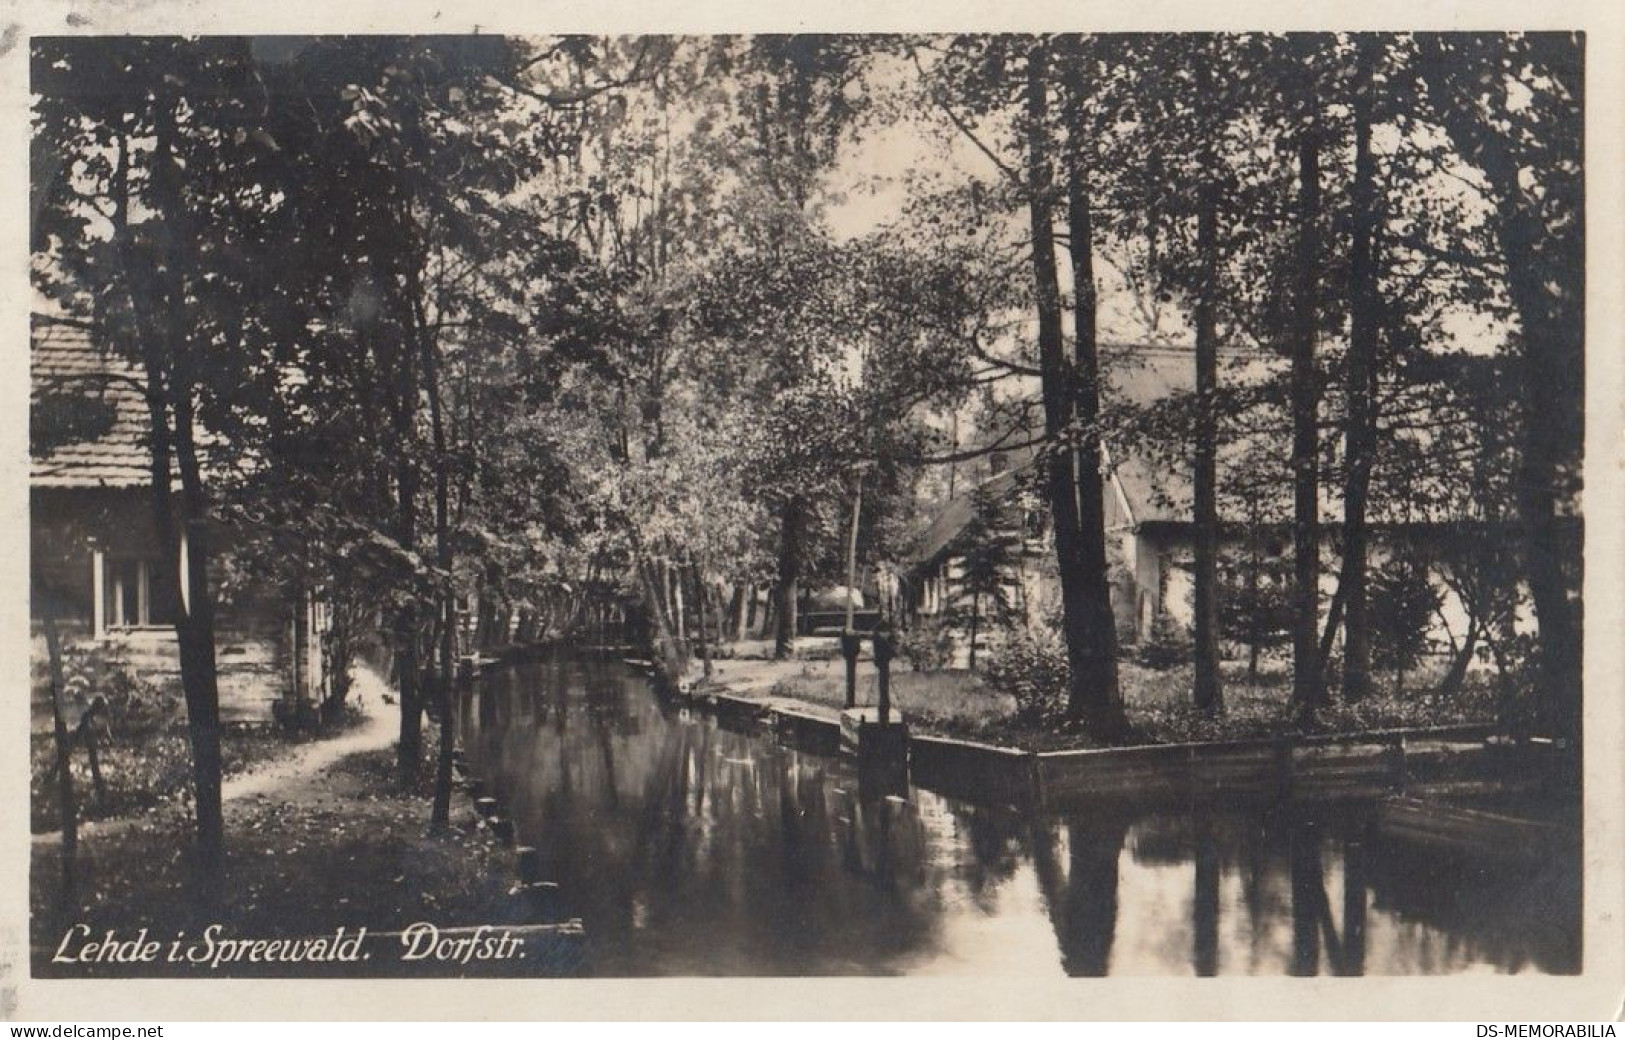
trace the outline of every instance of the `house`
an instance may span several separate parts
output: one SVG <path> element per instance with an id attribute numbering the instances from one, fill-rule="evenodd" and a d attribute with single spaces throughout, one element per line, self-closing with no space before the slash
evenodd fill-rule
<path id="1" fill-rule="evenodd" d="M 1189 630 L 1193 623 L 1193 565 L 1192 474 L 1187 460 L 1160 460 L 1143 451 L 1117 450 L 1109 443 L 1102 447 L 1104 514 L 1112 603 L 1120 641 L 1128 645 L 1151 637 L 1161 624 Z M 996 504 L 992 530 L 1021 547 L 1010 555 L 1005 584 L 1018 621 L 1030 625 L 1060 612 L 1060 596 L 1041 470 L 1034 448 L 990 454 L 964 490 L 950 498 L 928 525 L 903 569 L 909 612 L 917 617 L 945 620 L 963 609 L 965 544 L 977 509 Z M 1290 554 L 1290 482 L 1286 438 L 1258 434 L 1221 444 L 1219 451 L 1221 554 L 1279 560 Z M 1436 547 L 1488 523 L 1458 503 L 1425 502 L 1407 495 L 1374 496 L 1370 516 L 1372 562 L 1380 561 L 1402 546 Z M 1195 364 L 1189 349 L 1141 347 L 1118 348 L 1105 367 L 1104 406 L 1142 408 L 1192 391 Z M 1335 486 L 1322 482 L 1322 604 L 1335 594 L 1342 510 Z M 1455 643 L 1469 627 L 1471 610 L 1430 565 L 1429 578 L 1441 598 L 1430 636 L 1440 647 Z M 1273 360 L 1237 354 L 1226 359 L 1222 379 L 1265 383 Z"/>
<path id="2" fill-rule="evenodd" d="M 35 725 L 49 719 L 45 620 L 54 621 L 68 651 L 99 651 L 112 665 L 160 685 L 179 690 L 179 659 L 173 624 L 183 590 L 179 575 L 169 573 L 156 534 L 150 501 L 151 465 L 146 443 L 147 415 L 140 371 L 99 348 L 85 328 L 50 319 L 36 320 L 32 337 L 30 536 L 33 578 L 31 622 Z M 274 700 L 320 697 L 326 682 L 320 640 L 327 623 L 325 605 L 310 594 L 291 598 L 250 588 L 217 600 L 216 650 L 223 722 L 269 721 Z M 229 552 L 232 532 L 223 530 L 215 542 Z"/>

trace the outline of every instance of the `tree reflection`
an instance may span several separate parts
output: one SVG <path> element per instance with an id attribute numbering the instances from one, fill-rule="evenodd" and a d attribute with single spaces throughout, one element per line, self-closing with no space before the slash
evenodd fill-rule
<path id="1" fill-rule="evenodd" d="M 1363 851 L 1357 841 L 1343 841 L 1343 927 L 1340 935 L 1327 894 L 1323 863 L 1323 840 L 1320 824 L 1310 820 L 1297 820 L 1291 824 L 1289 840 L 1289 862 L 1291 877 L 1293 931 L 1292 975 L 1317 975 L 1321 969 L 1321 949 L 1324 942 L 1326 966 L 1335 976 L 1358 975 L 1365 971 L 1365 919 L 1367 895 L 1363 865 Z"/>
<path id="2" fill-rule="evenodd" d="M 1368 916 L 1405 917 L 1400 928 L 1383 927 L 1383 970 L 1452 970 L 1484 962 L 1515 968 L 1533 958 L 1549 971 L 1578 963 L 1578 855 L 1543 871 L 1437 864 L 1382 843 L 1368 846 L 1363 819 L 1316 810 L 1214 807 L 1152 815 L 1099 805 L 1085 815 L 1050 821 L 910 789 L 905 796 L 876 795 L 850 759 L 785 748 L 757 729 L 728 729 L 703 714 L 672 712 L 623 670 L 565 658 L 491 673 L 462 702 L 472 769 L 497 791 L 524 841 L 539 848 L 544 879 L 558 882 L 566 913 L 584 918 L 596 974 L 814 974 L 901 971 L 945 953 L 957 964 L 977 955 L 987 918 L 1032 915 L 1011 925 L 1053 935 L 1063 970 L 1074 976 L 1103 976 L 1131 955 L 1151 954 L 1162 971 L 1361 974 L 1367 969 Z M 1136 915 L 1134 936 L 1163 934 L 1169 941 L 1123 949 L 1131 933 L 1118 931 L 1119 913 Z M 1176 920 L 1146 919 L 1170 904 L 1166 882 L 1173 883 L 1172 913 L 1189 913 L 1189 940 Z M 1029 860 L 1043 901 L 1038 909 L 1022 897 Z M 1124 857 L 1132 822 L 1134 856 Z"/>
<path id="3" fill-rule="evenodd" d="M 515 787 L 512 804 L 523 834 L 534 835 L 550 880 L 558 880 L 568 911 L 587 922 L 595 974 L 707 973 L 760 974 L 872 971 L 932 948 L 940 924 L 944 870 L 933 865 L 916 804 L 897 797 L 861 798 L 858 774 L 849 763 L 780 748 L 757 733 L 732 732 L 700 717 L 679 719 L 644 692 L 617 688 L 581 665 L 545 675 L 555 701 L 553 729 L 511 731 L 485 767 Z M 558 716 L 575 712 L 589 724 L 566 727 Z"/>
<path id="4" fill-rule="evenodd" d="M 1320 908 L 1325 902 L 1320 855 L 1318 827 L 1311 821 L 1299 821 L 1289 830 L 1289 860 L 1293 940 L 1290 973 L 1295 976 L 1316 976 L 1320 969 L 1320 951 L 1319 942 Z"/>
<path id="5" fill-rule="evenodd" d="M 1119 863 L 1129 826 L 1126 816 L 1102 816 L 1070 823 L 1067 828 L 1067 868 L 1062 874 L 1054 829 L 1043 824 L 1035 828 L 1033 841 L 1035 867 L 1061 952 L 1063 970 L 1073 977 L 1100 977 L 1108 974 L 1118 908 Z"/>
<path id="6" fill-rule="evenodd" d="M 1218 847 L 1211 817 L 1205 812 L 1199 812 L 1195 822 L 1194 881 L 1193 913 L 1194 933 L 1193 966 L 1197 976 L 1210 977 L 1217 974 L 1219 963 L 1219 892 L 1220 876 Z"/>

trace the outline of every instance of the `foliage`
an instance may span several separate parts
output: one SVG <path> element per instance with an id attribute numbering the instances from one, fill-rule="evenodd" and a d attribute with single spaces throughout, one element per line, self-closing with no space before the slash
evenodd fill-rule
<path id="1" fill-rule="evenodd" d="M 97 729 L 98 762 L 103 781 L 103 796 L 98 799 L 84 743 L 76 741 L 72 753 L 72 770 L 82 820 L 109 820 L 143 816 L 192 804 L 191 752 L 183 724 L 148 729 L 132 715 L 122 721 Z M 226 776 L 240 774 L 282 758 L 292 746 L 340 735 L 359 723 L 361 717 L 352 710 L 321 731 L 292 734 L 270 726 L 225 728 L 222 740 Z M 30 734 L 30 787 L 31 829 L 36 833 L 59 829 L 56 780 L 56 752 L 49 734 Z"/>
<path id="2" fill-rule="evenodd" d="M 952 658 L 953 630 L 938 617 L 922 617 L 916 619 L 897 636 L 896 643 L 897 654 L 909 663 L 915 672 L 937 671 L 944 668 Z"/>
<path id="3" fill-rule="evenodd" d="M 1147 668 L 1158 671 L 1171 669 L 1189 661 L 1192 643 L 1189 628 L 1180 623 L 1167 610 L 1159 611 L 1153 621 L 1151 633 L 1136 648 L 1135 658 L 1138 663 Z"/>
<path id="4" fill-rule="evenodd" d="M 50 842 L 35 843 L 31 893 L 34 919 L 55 930 L 82 921 L 99 930 L 162 929 L 165 934 L 198 934 L 202 927 L 219 922 L 236 935 L 308 936 L 330 931 L 337 919 L 385 932 L 416 920 L 471 922 L 498 919 L 509 899 L 502 845 L 485 830 L 475 827 L 471 809 L 461 807 L 457 831 L 447 836 L 427 836 L 422 825 L 422 794 L 392 789 L 389 751 L 376 751 L 346 758 L 321 776 L 321 799 L 308 783 L 226 803 L 227 822 L 234 834 L 230 895 L 212 907 L 197 900 L 192 889 L 187 822 L 171 811 L 146 814 L 102 835 L 87 834 L 81 906 L 74 908 L 75 918 L 59 921 L 60 901 L 48 881 L 55 850 Z"/>
<path id="5" fill-rule="evenodd" d="M 982 487 L 974 491 L 971 518 L 955 543 L 960 567 L 958 580 L 951 585 L 956 595 L 948 614 L 951 623 L 966 630 L 970 644 L 971 669 L 976 667 L 981 639 L 989 629 L 1008 623 L 1014 607 L 1008 582 L 1021 553 L 1021 538 L 1008 527 L 1009 505 Z"/>
<path id="6" fill-rule="evenodd" d="M 129 662 L 127 649 L 115 644 L 84 643 L 65 647 L 62 654 L 65 705 L 71 727 L 94 706 L 97 730 L 118 739 L 135 739 L 176 726 L 184 720 L 184 706 L 179 689 L 174 682 L 156 681 L 138 672 Z"/>
<path id="7" fill-rule="evenodd" d="M 1225 639 L 1248 647 L 1251 655 L 1279 646 L 1287 640 L 1291 629 L 1290 562 L 1281 554 L 1269 552 L 1256 541 L 1243 550 L 1221 556 L 1220 583 L 1221 624 Z"/>
<path id="8" fill-rule="evenodd" d="M 1213 447 L 1223 526 L 1267 530 L 1360 487 L 1362 408 L 1372 405 L 1369 496 L 1344 522 L 1450 528 L 1435 566 L 1472 615 L 1456 651 L 1492 659 L 1513 710 L 1559 728 L 1577 719 L 1584 208 L 1579 40 L 1567 34 L 1187 34 L 946 36 L 149 38 L 39 39 L 33 45 L 33 277 L 43 295 L 123 357 L 147 363 L 154 434 L 170 434 L 187 491 L 183 519 L 229 525 L 236 551 L 209 575 L 227 601 L 243 589 L 332 599 L 344 624 L 326 648 L 340 662 L 383 621 L 400 620 L 402 649 L 428 650 L 442 606 L 470 593 L 558 632 L 591 596 L 642 595 L 657 622 L 674 609 L 651 591 L 674 573 L 785 590 L 842 574 L 850 504 L 861 495 L 858 562 L 872 567 L 904 558 L 942 482 L 931 470 L 1002 450 L 1030 452 L 1030 480 L 1058 506 L 1074 500 L 1057 460 L 1102 438 L 1113 461 L 1170 474 L 1156 508 L 1189 510 L 1181 479 Z M 1219 598 L 1229 639 L 1270 648 L 1288 627 L 1336 635 L 1311 595 L 1289 611 L 1283 562 L 1253 553 L 1226 565 Z M 1437 601 L 1419 564 L 1370 574 L 1378 661 L 1397 672 L 1418 668 Z M 1052 636 L 1015 636 L 989 672 L 1031 721 L 1052 722 L 1070 676 Z M 1179 357 L 1198 326 L 1226 352 L 1214 392 L 1134 400 L 1111 387 L 1147 354 Z M 849 155 L 892 134 L 926 144 L 921 160 L 875 199 L 892 215 L 855 235 L 835 218 L 862 180 Z M 964 559 L 975 626 L 1000 613 L 1011 547 L 979 501 Z M 115 729 L 167 735 L 177 703 L 88 662 L 71 662 L 106 699 Z M 35 450 L 97 432 L 107 413 L 37 398 L 30 435 Z M 1171 682 L 1191 651 L 1187 634 L 1163 615 L 1137 660 Z M 904 637 L 904 656 L 932 668 L 944 633 L 923 628 Z M 1076 285 L 1060 290 L 1056 230 L 1064 221 Z M 1100 602 L 1081 553 L 1057 570 Z M 1533 607 L 1538 636 L 1508 634 L 1523 607 Z M 1068 623 L 1075 661 L 1087 657 L 1087 627 Z M 1100 537 L 1051 515 L 1055 531 Z M 1515 687 L 1538 677 L 1537 704 Z"/>
<path id="9" fill-rule="evenodd" d="M 1059 638 L 1047 631 L 1030 632 L 1023 629 L 1016 631 L 998 647 L 983 672 L 983 680 L 989 689 L 1014 698 L 1016 721 L 1027 724 L 1050 725 L 1063 719 L 1066 707 L 1068 668 L 1066 648 Z"/>
<path id="10" fill-rule="evenodd" d="M 1432 582 L 1426 566 L 1413 556 L 1400 556 L 1386 561 L 1372 572 L 1370 592 L 1374 640 L 1373 659 L 1376 664 L 1402 674 L 1415 667 L 1430 646 L 1429 627 L 1440 605 L 1441 594 Z"/>

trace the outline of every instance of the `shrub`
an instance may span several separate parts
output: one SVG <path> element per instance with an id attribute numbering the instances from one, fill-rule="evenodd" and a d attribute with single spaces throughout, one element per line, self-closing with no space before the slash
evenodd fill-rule
<path id="1" fill-rule="evenodd" d="M 948 665 L 952 650 L 952 633 L 950 628 L 939 619 L 919 619 L 909 628 L 897 636 L 896 647 L 898 655 L 905 659 L 915 672 L 940 670 Z"/>
<path id="2" fill-rule="evenodd" d="M 1048 724 L 1064 717 L 1069 676 L 1069 668 L 1065 646 L 1057 636 L 1019 631 L 1012 634 L 991 659 L 983 674 L 983 681 L 990 690 L 1011 696 L 1016 704 L 1016 717 L 1025 723 Z"/>
<path id="3" fill-rule="evenodd" d="M 134 738 L 165 731 L 185 721 L 184 702 L 177 682 L 154 682 L 140 675 L 130 667 L 122 648 L 99 646 L 67 648 L 63 653 L 64 697 L 71 716 L 76 718 L 79 712 L 99 700 L 103 706 L 102 725 L 113 736 Z"/>
<path id="4" fill-rule="evenodd" d="M 1161 612 L 1156 617 L 1149 635 L 1137 649 L 1136 659 L 1142 666 L 1155 670 L 1165 670 L 1191 661 L 1193 652 L 1193 640 L 1188 629 L 1166 612 Z"/>
<path id="5" fill-rule="evenodd" d="M 1416 667 L 1429 648 L 1428 628 L 1440 602 L 1440 594 L 1431 582 L 1426 568 L 1414 559 L 1396 558 L 1373 570 L 1370 576 L 1370 613 L 1372 636 L 1372 662 L 1376 667 L 1392 669 L 1397 675 L 1396 682 L 1403 684 L 1404 673 Z"/>

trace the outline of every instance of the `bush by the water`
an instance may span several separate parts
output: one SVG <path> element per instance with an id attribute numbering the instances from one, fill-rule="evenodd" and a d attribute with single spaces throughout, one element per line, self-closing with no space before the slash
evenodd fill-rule
<path id="1" fill-rule="evenodd" d="M 1060 719 L 1065 712 L 1069 672 L 1065 644 L 1054 634 L 1019 631 L 1011 634 L 990 660 L 983 673 L 983 681 L 991 690 L 1008 695 L 1015 700 L 1017 720 L 1031 724 L 1046 724 Z"/>

